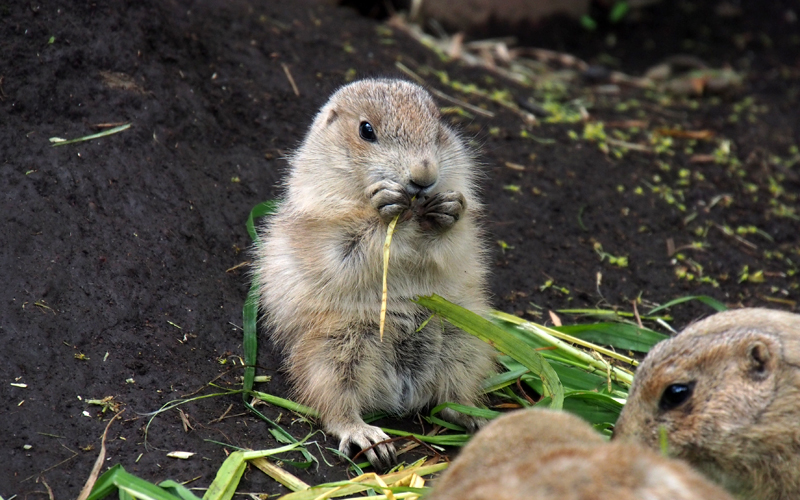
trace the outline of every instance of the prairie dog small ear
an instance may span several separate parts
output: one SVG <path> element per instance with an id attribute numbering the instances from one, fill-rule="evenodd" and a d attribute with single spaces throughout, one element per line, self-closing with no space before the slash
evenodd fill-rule
<path id="1" fill-rule="evenodd" d="M 747 352 L 747 360 L 748 370 L 752 378 L 756 380 L 762 380 L 768 377 L 774 366 L 773 356 L 768 345 L 760 340 L 755 340 L 748 345 Z"/>
<path id="2" fill-rule="evenodd" d="M 339 115 L 335 109 L 332 108 L 328 110 L 328 111 L 324 121 L 326 127 L 331 125 L 338 117 Z"/>
<path id="3" fill-rule="evenodd" d="M 439 122 L 437 132 L 437 142 L 440 144 L 444 144 L 448 142 L 451 136 L 452 132 L 449 131 L 444 124 L 440 123 Z"/>

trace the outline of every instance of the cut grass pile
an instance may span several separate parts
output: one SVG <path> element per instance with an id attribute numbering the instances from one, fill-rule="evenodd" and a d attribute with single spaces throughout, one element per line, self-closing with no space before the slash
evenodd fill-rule
<path id="1" fill-rule="evenodd" d="M 498 360 L 503 370 L 484 381 L 484 390 L 494 402 L 495 409 L 471 407 L 452 403 L 437 406 L 424 418 L 435 427 L 430 434 L 418 434 L 382 427 L 387 434 L 434 446 L 462 446 L 470 439 L 465 430 L 436 416 L 445 408 L 491 420 L 502 413 L 496 409 L 518 409 L 538 405 L 571 412 L 590 422 L 600 433 L 609 434 L 627 398 L 636 364 L 634 352 L 643 354 L 667 336 L 633 321 L 634 317 L 667 326 L 668 316 L 654 316 L 667 308 L 689 300 L 698 300 L 717 310 L 725 310 L 725 305 L 707 296 L 683 297 L 653 309 L 641 316 L 608 310 L 576 310 L 559 312 L 600 317 L 602 322 L 567 326 L 546 327 L 496 310 L 486 319 L 436 295 L 417 298 L 416 302 L 434 313 L 427 321 L 447 321 L 492 345 L 499 351 Z M 416 499 L 426 491 L 422 477 L 443 470 L 448 464 L 444 462 L 429 464 L 423 458 L 408 466 L 400 466 L 384 475 L 362 472 L 368 463 L 357 464 L 344 457 L 358 475 L 354 479 L 310 486 L 267 458 L 281 455 L 280 463 L 302 468 L 320 464 L 310 449 L 310 435 L 298 440 L 255 408 L 256 399 L 286 409 L 307 418 L 317 418 L 317 410 L 255 389 L 258 303 L 257 288 L 252 285 L 243 309 L 244 378 L 242 390 L 200 396 L 168 403 L 152 417 L 186 402 L 213 396 L 242 393 L 245 406 L 270 426 L 269 431 L 283 447 L 260 451 L 238 450 L 230 454 L 203 496 L 203 500 L 231 500 L 248 463 L 255 466 L 293 492 L 282 497 L 288 500 L 345 497 L 362 498 L 364 491 L 377 499 Z M 127 472 L 117 464 L 97 479 L 87 500 L 99 500 L 117 490 L 120 499 L 144 498 L 155 500 L 200 500 L 193 492 L 174 480 L 154 485 Z M 256 205 L 246 223 L 249 234 L 258 243 L 254 219 L 274 213 L 277 203 L 270 201 Z M 300 454 L 299 460 L 285 458 L 291 452 Z M 385 415 L 371 415 L 364 420 L 373 421 Z M 337 449 L 327 448 L 331 453 L 341 456 Z"/>

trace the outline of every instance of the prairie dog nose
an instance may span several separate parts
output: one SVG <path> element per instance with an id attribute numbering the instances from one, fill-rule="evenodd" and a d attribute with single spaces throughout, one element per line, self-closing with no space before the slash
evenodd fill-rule
<path id="1" fill-rule="evenodd" d="M 422 191 L 434 185 L 438 179 L 438 165 L 428 159 L 412 163 L 409 168 L 410 175 L 409 182 L 409 191 L 416 190 L 417 192 Z"/>

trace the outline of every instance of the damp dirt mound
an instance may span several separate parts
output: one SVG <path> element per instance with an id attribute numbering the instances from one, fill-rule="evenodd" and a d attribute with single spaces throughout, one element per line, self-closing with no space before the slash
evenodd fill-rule
<path id="1" fill-rule="evenodd" d="M 553 36 L 535 42 L 553 49 L 568 49 L 591 62 L 626 71 L 643 71 L 668 55 L 689 52 L 717 68 L 727 64 L 743 77 L 740 85 L 716 95 L 671 97 L 652 90 L 573 79 L 560 101 L 581 103 L 591 121 L 542 120 L 532 126 L 516 111 L 474 92 L 459 91 L 452 82 L 470 83 L 518 102 L 548 90 L 515 84 L 494 73 L 440 57 L 399 30 L 358 16 L 356 12 L 307 1 L 208 1 L 0 2 L 0 178 L 2 210 L 0 217 L 0 342 L 7 347 L 0 378 L 0 496 L 30 498 L 47 495 L 49 485 L 57 499 L 76 497 L 99 451 L 100 437 L 112 413 L 125 410 L 109 432 L 107 461 L 153 482 L 169 478 L 206 488 L 227 453 L 222 443 L 248 448 L 277 447 L 265 424 L 246 413 L 238 395 L 206 399 L 156 417 L 145 433 L 149 413 L 210 383 L 235 390 L 241 375 L 241 310 L 248 287 L 245 218 L 256 203 L 276 197 L 286 155 L 302 138 L 314 112 L 341 83 L 363 76 L 403 76 L 395 61 L 415 70 L 434 88 L 492 112 L 491 118 L 440 102 L 449 117 L 478 147 L 485 170 L 486 223 L 493 245 L 493 291 L 496 307 L 546 322 L 548 310 L 602 306 L 629 309 L 638 297 L 642 308 L 686 295 L 708 294 L 732 306 L 755 305 L 795 310 L 798 297 L 800 158 L 800 64 L 797 13 L 788 2 L 743 2 L 737 17 L 723 19 L 713 6 L 658 7 L 611 38 L 608 32 L 574 34 L 586 42 L 575 48 L 562 29 L 546 27 Z M 261 341 L 258 372 L 273 377 L 263 390 L 283 397 L 288 393 L 276 354 Z M 330 463 L 295 473 L 311 484 L 344 478 L 344 465 L 328 454 Z M 286 490 L 257 471 L 246 474 L 241 490 L 276 493 Z M 310 426 L 273 407 L 262 410 L 301 438 Z M 130 123 L 130 128 L 105 138 L 53 147 L 50 138 L 73 139 Z M 687 304 L 673 310 L 677 327 L 710 311 L 700 304 Z M 197 453 L 187 461 L 165 457 L 175 449 Z M 392 425 L 419 427 L 410 418 Z"/>

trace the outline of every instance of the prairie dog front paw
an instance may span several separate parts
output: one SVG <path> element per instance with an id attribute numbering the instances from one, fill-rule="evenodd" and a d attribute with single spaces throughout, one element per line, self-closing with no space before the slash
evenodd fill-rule
<path id="1" fill-rule="evenodd" d="M 396 182 L 389 180 L 385 180 L 372 184 L 367 188 L 366 193 L 373 207 L 378 211 L 383 222 L 388 223 L 396 216 L 409 208 L 411 203 L 411 198 L 402 185 Z"/>
<path id="2" fill-rule="evenodd" d="M 436 194 L 426 199 L 422 199 L 416 209 L 416 213 L 420 218 L 420 222 L 423 229 L 449 229 L 458 221 L 463 214 L 466 208 L 466 202 L 465 197 L 461 193 L 453 191 L 444 191 Z"/>

